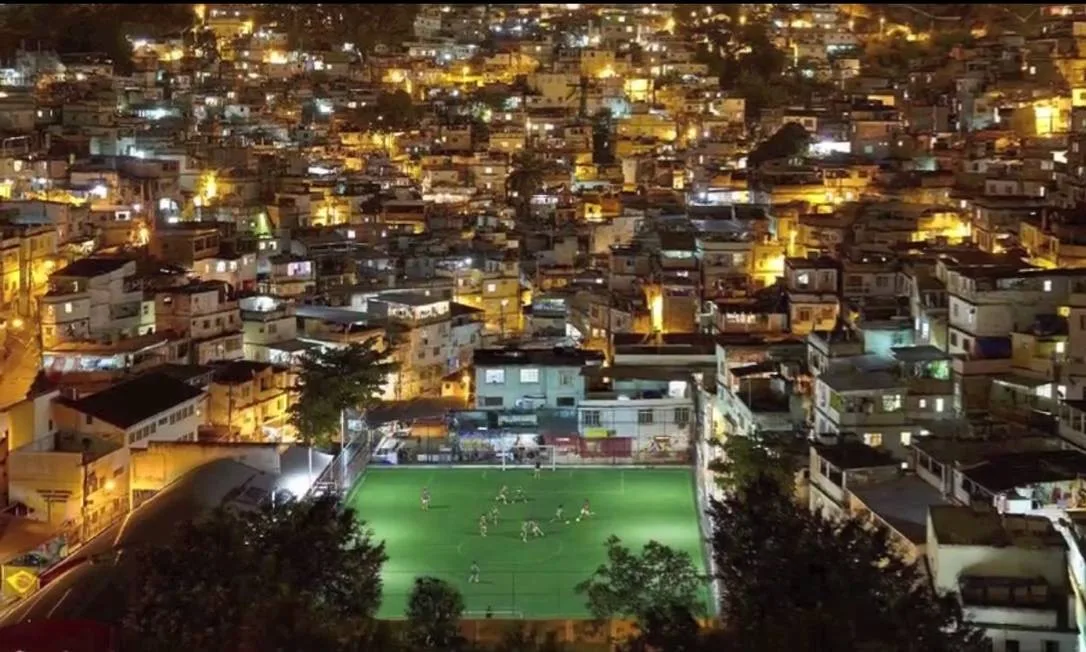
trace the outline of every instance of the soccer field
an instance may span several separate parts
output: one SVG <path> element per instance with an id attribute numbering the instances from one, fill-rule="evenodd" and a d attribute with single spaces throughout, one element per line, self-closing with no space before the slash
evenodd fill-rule
<path id="1" fill-rule="evenodd" d="M 495 618 L 588 618 L 583 598 L 573 588 L 606 560 L 604 541 L 613 533 L 634 549 L 653 539 L 689 554 L 701 571 L 705 572 L 691 470 L 685 469 L 544 469 L 537 480 L 531 470 L 396 468 L 370 468 L 349 494 L 349 504 L 385 544 L 388 558 L 383 571 L 384 592 L 380 617 L 401 618 L 415 578 L 426 574 L 449 581 L 463 592 L 469 617 L 482 617 L 489 607 Z M 509 498 L 522 486 L 528 502 L 499 506 L 501 517 L 484 538 L 479 534 L 478 518 L 495 504 L 494 498 L 503 484 L 509 486 Z M 536 519 L 546 536 L 520 541 L 521 524 L 525 518 Z M 594 515 L 579 522 L 575 520 L 584 500 L 589 499 Z M 420 492 L 425 485 L 433 498 L 428 512 L 420 510 Z M 472 561 L 479 562 L 480 583 L 468 583 Z M 561 504 L 570 523 L 551 521 Z"/>

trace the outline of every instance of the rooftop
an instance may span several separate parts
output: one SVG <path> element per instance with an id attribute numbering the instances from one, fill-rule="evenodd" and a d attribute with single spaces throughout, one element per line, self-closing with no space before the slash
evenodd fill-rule
<path id="1" fill-rule="evenodd" d="M 1056 532 L 1050 520 L 1043 516 L 1011 515 L 1001 515 L 993 510 L 981 510 L 968 506 L 946 505 L 934 505 L 929 510 L 929 523 L 938 544 L 945 545 L 1035 548 L 1062 547 L 1064 543 L 1062 536 Z"/>
<path id="2" fill-rule="evenodd" d="M 63 403 L 75 410 L 103 421 L 122 429 L 127 429 L 139 423 L 152 418 L 177 406 L 201 396 L 203 392 L 183 381 L 162 373 L 149 373 L 79 399 L 61 399 Z"/>

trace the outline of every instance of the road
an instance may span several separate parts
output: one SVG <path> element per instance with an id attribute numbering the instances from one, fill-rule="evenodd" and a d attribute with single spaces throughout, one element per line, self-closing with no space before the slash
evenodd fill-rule
<path id="1" fill-rule="evenodd" d="M 7 319 L 7 326 L 9 330 L 3 350 L 6 356 L 0 364 L 0 409 L 24 399 L 39 369 L 40 363 L 37 336 L 30 321 L 20 322 L 14 319 Z M 19 323 L 23 324 L 18 329 L 14 326 Z"/>

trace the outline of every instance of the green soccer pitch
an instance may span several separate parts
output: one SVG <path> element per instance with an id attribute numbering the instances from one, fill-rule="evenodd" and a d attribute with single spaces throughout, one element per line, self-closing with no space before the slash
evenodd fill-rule
<path id="1" fill-rule="evenodd" d="M 385 541 L 388 558 L 383 571 L 384 594 L 379 617 L 402 618 L 415 577 L 427 575 L 447 580 L 463 593 L 468 617 L 482 618 L 491 609 L 494 618 L 558 619 L 590 617 L 583 598 L 573 588 L 606 561 L 604 542 L 612 533 L 635 550 L 651 539 L 688 553 L 703 573 L 705 568 L 692 475 L 690 469 L 544 469 L 537 480 L 530 469 L 448 469 L 371 467 L 349 494 L 348 503 L 379 539 Z M 491 525 L 485 538 L 480 535 L 478 519 L 495 505 L 495 496 L 504 484 L 512 501 L 517 487 L 523 487 L 527 502 L 499 506 L 500 516 L 497 526 Z M 525 518 L 535 518 L 546 535 L 523 542 L 519 533 Z M 419 497 L 424 486 L 431 491 L 430 510 L 422 511 Z M 593 517 L 576 520 L 584 499 L 590 500 Z M 472 561 L 480 565 L 479 583 L 468 583 Z M 552 521 L 559 505 L 564 506 L 564 522 Z"/>

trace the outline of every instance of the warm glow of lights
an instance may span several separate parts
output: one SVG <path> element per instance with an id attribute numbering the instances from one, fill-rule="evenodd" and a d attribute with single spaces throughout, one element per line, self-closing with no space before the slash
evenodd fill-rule
<path id="1" fill-rule="evenodd" d="M 201 190 L 200 195 L 205 202 L 215 199 L 218 195 L 217 173 L 214 171 L 208 171 L 203 174 L 200 181 Z"/>
<path id="2" fill-rule="evenodd" d="M 651 324 L 653 332 L 663 332 L 664 319 L 663 312 L 663 297 L 659 290 L 649 290 L 649 295 L 648 299 L 650 312 Z"/>
<path id="3" fill-rule="evenodd" d="M 607 65 L 596 74 L 601 79 L 607 79 L 615 77 L 616 73 L 614 69 L 611 65 Z"/>
<path id="4" fill-rule="evenodd" d="M 288 63 L 288 58 L 286 53 L 279 51 L 272 50 L 265 53 L 263 57 L 263 62 L 269 64 L 280 65 Z"/>
<path id="5" fill-rule="evenodd" d="M 139 225 L 136 235 L 136 246 L 144 246 L 150 243 L 150 231 L 146 225 Z"/>

